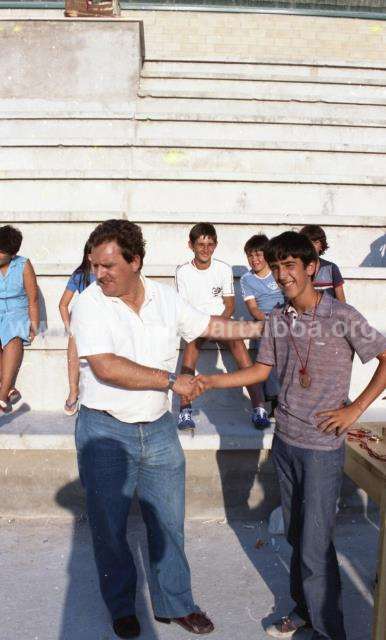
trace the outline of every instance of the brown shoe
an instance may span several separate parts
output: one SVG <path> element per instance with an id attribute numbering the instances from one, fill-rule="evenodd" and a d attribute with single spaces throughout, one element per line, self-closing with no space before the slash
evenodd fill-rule
<path id="1" fill-rule="evenodd" d="M 178 618 L 161 618 L 156 616 L 155 619 L 159 622 L 168 624 L 173 622 L 179 625 L 189 632 L 200 635 L 207 634 L 211 633 L 214 629 L 214 625 L 204 612 L 194 612 L 186 616 Z"/>

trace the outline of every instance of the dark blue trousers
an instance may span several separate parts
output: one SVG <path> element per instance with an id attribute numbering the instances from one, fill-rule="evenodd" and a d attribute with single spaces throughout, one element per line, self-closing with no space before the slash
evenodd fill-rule
<path id="1" fill-rule="evenodd" d="M 273 458 L 278 476 L 281 495 L 286 537 L 292 548 L 290 575 L 290 585 L 291 595 L 296 605 L 294 611 L 303 619 L 312 625 L 314 632 L 313 639 L 346 640 L 343 618 L 341 596 L 341 585 L 338 564 L 333 539 L 336 516 L 336 506 L 340 491 L 343 476 L 344 446 L 336 450 L 320 451 L 291 446 L 275 435 L 272 450 Z"/>
<path id="2" fill-rule="evenodd" d="M 149 585 L 154 613 L 160 617 L 182 617 L 197 610 L 192 598 L 190 572 L 184 548 L 185 458 L 177 435 L 175 422 L 170 412 L 153 422 L 132 425 L 120 421 L 105 412 L 86 408 L 81 406 L 76 425 L 76 443 L 80 476 L 86 492 L 87 508 L 102 595 L 113 619 L 134 614 L 137 578 L 137 572 L 127 540 L 127 522 L 133 495 L 136 490 L 147 531 L 150 568 Z"/>

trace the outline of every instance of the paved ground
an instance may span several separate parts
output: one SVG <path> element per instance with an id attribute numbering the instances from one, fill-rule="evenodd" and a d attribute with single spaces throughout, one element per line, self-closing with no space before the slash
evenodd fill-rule
<path id="1" fill-rule="evenodd" d="M 87 523 L 67 520 L 37 520 L 11 521 L 0 518 L 0 597 L 1 607 L 0 640 L 111 640 L 115 638 L 98 591 Z M 281 535 L 270 539 L 264 523 L 236 523 L 232 525 L 214 521 L 188 521 L 186 527 L 187 551 L 192 566 L 194 591 L 197 603 L 211 615 L 217 629 L 212 635 L 213 640 L 258 640 L 267 638 L 261 625 L 272 619 L 272 613 L 285 614 L 290 606 L 288 594 L 288 572 L 289 550 Z M 375 572 L 378 531 L 372 515 L 368 518 L 344 514 L 339 517 L 337 540 L 344 587 L 344 606 L 349 640 L 369 640 L 372 610 L 372 584 Z M 129 526 L 129 539 L 139 567 L 138 613 L 143 629 L 142 637 L 146 640 L 183 640 L 191 636 L 178 627 L 161 625 L 153 621 L 144 574 L 144 531 L 141 523 L 133 518 Z M 259 550 L 255 548 L 256 539 L 267 541 Z M 305 640 L 309 635 L 301 634 L 296 637 Z"/>

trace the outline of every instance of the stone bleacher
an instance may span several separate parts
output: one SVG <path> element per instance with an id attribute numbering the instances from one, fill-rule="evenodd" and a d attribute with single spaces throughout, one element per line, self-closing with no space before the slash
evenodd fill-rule
<path id="1" fill-rule="evenodd" d="M 386 227 L 386 68 L 378 68 L 308 64 L 260 63 L 183 62 L 145 60 L 141 22 L 126 20 L 0 19 L 1 73 L 0 108 L 0 222 L 18 225 L 24 235 L 22 253 L 31 259 L 37 271 L 41 293 L 43 323 L 47 330 L 27 351 L 19 379 L 24 401 L 32 411 L 18 423 L 14 415 L 8 427 L 14 435 L 48 436 L 34 424 L 46 412 L 60 411 L 67 393 L 65 343 L 57 305 L 69 275 L 80 261 L 84 243 L 95 224 L 109 217 L 123 217 L 141 224 L 148 245 L 144 273 L 172 284 L 175 265 L 188 259 L 187 238 L 191 224 L 203 220 L 215 223 L 220 241 L 216 255 L 234 266 L 236 284 L 246 265 L 242 247 L 251 234 L 262 232 L 270 236 L 311 222 L 324 225 L 331 248 L 326 257 L 338 263 L 346 280 L 346 298 L 385 333 Z M 224 432 L 237 449 L 251 450 L 248 400 L 240 390 L 197 400 L 198 435 L 194 445 L 184 440 L 186 449 L 226 449 Z M 374 369 L 374 362 L 363 367 L 355 362 L 351 394 L 359 393 Z M 223 370 L 221 355 L 206 349 L 201 360 L 201 370 Z M 364 414 L 364 420 L 382 420 L 385 403 L 380 399 Z M 0 456 L 19 447 L 3 432 Z M 36 447 L 36 441 L 23 439 L 27 449 Z M 247 314 L 238 298 L 238 316 Z M 53 439 L 48 447 L 58 455 Z"/>

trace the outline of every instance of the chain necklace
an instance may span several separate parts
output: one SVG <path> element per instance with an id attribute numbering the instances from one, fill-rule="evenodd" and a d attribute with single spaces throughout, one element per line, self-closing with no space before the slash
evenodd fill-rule
<path id="1" fill-rule="evenodd" d="M 301 367 L 299 370 L 299 382 L 302 388 L 307 389 L 311 386 L 312 379 L 307 369 L 309 358 L 312 338 L 310 336 L 309 339 L 305 361 L 304 363 L 297 347 L 294 337 L 292 333 L 290 324 L 287 319 L 287 323 L 289 330 L 289 335 L 294 348 L 300 363 Z M 317 293 L 317 296 L 314 307 L 313 311 L 312 322 L 314 322 L 317 309 L 321 298 Z"/>

